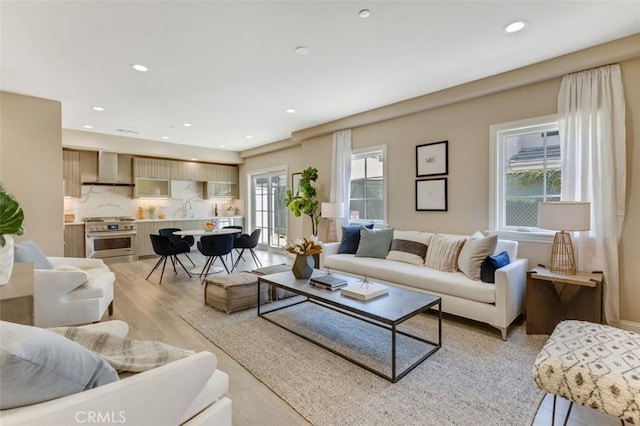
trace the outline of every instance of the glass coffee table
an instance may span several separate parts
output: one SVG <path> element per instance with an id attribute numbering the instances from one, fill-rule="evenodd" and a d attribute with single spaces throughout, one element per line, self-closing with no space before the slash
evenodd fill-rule
<path id="1" fill-rule="evenodd" d="M 442 317 L 441 298 L 423 293 L 389 286 L 387 295 L 364 301 L 342 296 L 340 291 L 330 291 L 311 286 L 308 280 L 295 278 L 291 271 L 259 276 L 257 296 L 258 300 L 257 310 L 258 316 L 271 322 L 389 381 L 395 383 L 441 348 L 442 332 Z M 312 303 L 391 331 L 391 375 L 363 363 L 311 337 L 269 318 L 271 314 L 303 303 Z M 438 312 L 437 343 L 398 329 L 398 326 L 411 318 L 436 306 Z M 428 351 L 417 360 L 401 371 L 397 371 L 397 344 L 398 334 L 426 344 Z M 260 285 L 269 285 L 284 289 L 303 297 L 303 300 L 297 300 L 285 306 L 279 306 L 266 311 L 262 305 Z M 354 277 L 332 274 L 348 281 L 349 284 L 354 284 L 362 280 Z M 324 271 L 314 270 L 312 277 L 326 275 Z"/>

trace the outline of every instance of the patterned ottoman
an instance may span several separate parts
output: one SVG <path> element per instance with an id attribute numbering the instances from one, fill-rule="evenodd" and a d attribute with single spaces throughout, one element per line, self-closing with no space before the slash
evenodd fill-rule
<path id="1" fill-rule="evenodd" d="M 581 321 L 562 321 L 555 329 L 536 359 L 533 370 L 534 379 L 539 388 L 556 396 L 560 396 L 578 404 L 600 410 L 619 418 L 629 424 L 640 425 L 640 334 L 608 326 Z"/>

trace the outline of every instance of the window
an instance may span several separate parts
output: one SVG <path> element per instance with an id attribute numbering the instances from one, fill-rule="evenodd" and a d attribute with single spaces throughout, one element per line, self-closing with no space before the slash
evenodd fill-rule
<path id="1" fill-rule="evenodd" d="M 537 226 L 537 217 L 538 201 L 560 201 L 562 169 L 558 125 L 555 115 L 518 122 L 491 126 L 492 147 L 492 175 L 491 179 L 492 197 L 490 217 L 492 221 L 492 228 L 499 231 L 511 231 L 542 232 Z"/>
<path id="2" fill-rule="evenodd" d="M 377 148 L 364 151 L 357 151 L 352 154 L 350 186 L 350 199 L 349 218 L 354 221 L 363 220 L 384 223 L 386 215 L 386 206 L 385 202 L 386 188 L 384 179 L 385 169 L 384 162 L 385 152 L 385 148 Z"/>

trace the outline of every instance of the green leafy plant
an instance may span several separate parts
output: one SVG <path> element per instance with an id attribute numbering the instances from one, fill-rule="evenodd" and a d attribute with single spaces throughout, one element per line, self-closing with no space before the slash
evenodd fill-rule
<path id="1" fill-rule="evenodd" d="M 317 198 L 317 191 L 313 185 L 318 178 L 318 170 L 313 167 L 309 167 L 302 172 L 300 182 L 300 190 L 294 194 L 288 190 L 284 201 L 285 205 L 293 212 L 296 217 L 300 217 L 304 214 L 310 217 L 312 224 L 312 235 L 317 236 L 318 225 L 320 220 L 319 209 L 319 202 Z"/>
<path id="2" fill-rule="evenodd" d="M 17 201 L 13 196 L 6 192 L 5 188 L 0 183 L 0 247 L 4 247 L 6 243 L 4 236 L 12 234 L 17 235 L 22 235 L 24 232 L 23 224 L 24 218 L 23 210 Z"/>

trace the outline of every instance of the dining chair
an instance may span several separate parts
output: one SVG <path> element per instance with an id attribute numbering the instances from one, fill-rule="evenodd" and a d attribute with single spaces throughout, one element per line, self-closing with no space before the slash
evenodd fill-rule
<path id="1" fill-rule="evenodd" d="M 168 237 L 174 243 L 180 241 L 184 241 L 188 243 L 189 247 L 192 247 L 195 243 L 195 239 L 192 235 L 180 236 L 176 235 L 173 233 L 182 230 L 179 228 L 163 228 L 158 231 L 160 235 L 164 235 Z M 196 266 L 192 259 L 189 257 L 190 248 L 189 251 L 184 253 L 187 258 L 191 263 L 195 267 Z"/>
<path id="2" fill-rule="evenodd" d="M 216 258 L 219 258 L 228 274 L 230 273 L 224 258 L 227 255 L 232 251 L 234 243 L 234 238 L 233 234 L 220 234 L 218 235 L 210 235 L 201 237 L 197 244 L 198 249 L 207 259 L 202 271 L 199 276 L 203 278 L 202 285 Z"/>
<path id="3" fill-rule="evenodd" d="M 257 256 L 254 251 L 258 244 L 260 238 L 261 230 L 260 228 L 256 228 L 251 234 L 243 234 L 236 238 L 233 247 L 241 250 L 236 261 L 233 266 L 232 271 L 237 267 L 240 261 L 245 250 L 249 250 L 256 265 L 256 267 L 262 267 L 262 264 Z"/>
<path id="4" fill-rule="evenodd" d="M 231 226 L 225 226 L 221 229 L 236 229 L 240 230 L 240 232 L 232 234 L 234 237 L 234 243 L 237 238 L 242 234 L 243 226 L 233 225 L 229 225 Z M 233 267 L 234 263 L 233 256 L 233 251 L 230 252 L 231 260 L 231 264 Z M 239 253 L 239 249 L 235 249 L 237 253 Z"/>
<path id="5" fill-rule="evenodd" d="M 170 258 L 173 266 L 174 271 L 177 275 L 176 264 L 177 261 L 191 279 L 191 275 L 176 255 L 186 253 L 190 250 L 188 243 L 185 241 L 172 242 L 168 236 L 164 235 L 160 235 L 150 234 L 150 237 L 154 252 L 161 257 L 150 272 L 146 278 L 148 280 L 152 273 L 159 267 L 160 263 L 163 263 L 159 284 L 161 284 L 166 264 L 167 258 Z"/>

